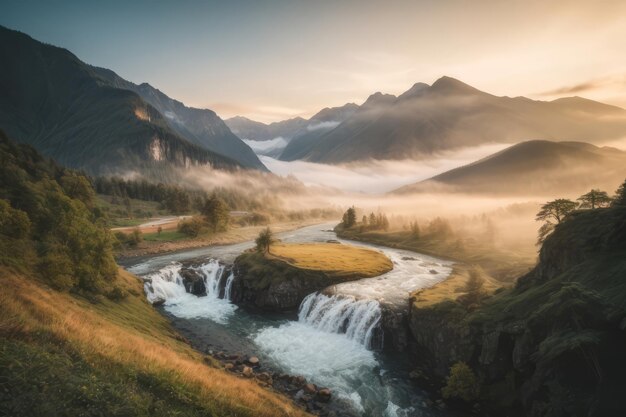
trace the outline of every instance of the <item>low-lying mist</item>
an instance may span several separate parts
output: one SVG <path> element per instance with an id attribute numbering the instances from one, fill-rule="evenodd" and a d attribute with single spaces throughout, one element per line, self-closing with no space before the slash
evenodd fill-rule
<path id="1" fill-rule="evenodd" d="M 418 161 L 412 160 L 375 160 L 339 165 L 330 165 L 300 161 L 285 162 L 266 156 L 259 156 L 263 163 L 274 173 L 281 176 L 291 175 L 298 179 L 308 186 L 320 186 L 334 188 L 347 192 L 354 192 L 370 194 L 378 194 L 387 192 L 402 186 L 426 179 L 450 169 L 465 165 L 504 149 L 511 145 L 495 143 L 436 154 L 430 158 Z"/>

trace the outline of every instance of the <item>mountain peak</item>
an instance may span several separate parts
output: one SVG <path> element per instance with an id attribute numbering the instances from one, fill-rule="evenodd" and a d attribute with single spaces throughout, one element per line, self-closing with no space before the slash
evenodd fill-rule
<path id="1" fill-rule="evenodd" d="M 434 82 L 430 89 L 435 92 L 447 94 L 485 94 L 477 89 L 473 87 L 454 78 L 447 76 L 443 76 Z"/>
<path id="2" fill-rule="evenodd" d="M 373 106 L 383 105 L 388 104 L 396 100 L 396 96 L 389 94 L 385 94 L 380 92 L 376 92 L 368 97 L 366 101 L 363 103 L 362 107 Z"/>
<path id="3" fill-rule="evenodd" d="M 401 99 L 415 97 L 420 95 L 424 93 L 430 86 L 428 84 L 421 82 L 419 82 L 414 84 L 411 88 L 402 94 L 397 98 Z"/>

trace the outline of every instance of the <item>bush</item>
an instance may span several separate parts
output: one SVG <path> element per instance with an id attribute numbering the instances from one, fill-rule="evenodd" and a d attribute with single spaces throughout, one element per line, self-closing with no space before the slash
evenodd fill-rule
<path id="1" fill-rule="evenodd" d="M 460 399 L 467 402 L 473 401 L 478 398 L 479 390 L 479 384 L 475 375 L 469 366 L 463 362 L 458 362 L 450 368 L 450 374 L 447 379 L 447 384 L 442 390 L 443 397 L 447 399 Z"/>
<path id="2" fill-rule="evenodd" d="M 196 237 L 200 235 L 205 227 L 205 222 L 199 217 L 195 216 L 191 218 L 183 220 L 178 224 L 178 231 L 187 235 L 191 237 Z"/>

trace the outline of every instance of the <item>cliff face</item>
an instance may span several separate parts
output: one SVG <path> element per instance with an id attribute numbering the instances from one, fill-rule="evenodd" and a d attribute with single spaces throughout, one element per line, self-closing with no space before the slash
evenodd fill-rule
<path id="1" fill-rule="evenodd" d="M 297 310 L 301 302 L 306 296 L 336 283 L 346 281 L 345 276 L 340 280 L 322 271 L 307 270 L 295 267 L 278 259 L 270 259 L 259 253 L 254 252 L 241 254 L 234 262 L 233 269 L 235 276 L 232 287 L 231 300 L 236 303 L 248 304 L 268 311 L 290 311 Z M 359 279 L 356 275 L 353 279 Z"/>
<path id="2" fill-rule="evenodd" d="M 519 279 L 516 288 L 500 292 L 487 300 L 477 310 L 469 312 L 453 300 L 424 308 L 410 307 L 409 324 L 414 343 L 411 349 L 419 369 L 443 385 L 451 365 L 460 361 L 469 364 L 480 380 L 482 401 L 496 413 L 536 416 L 575 415 L 596 416 L 625 415 L 626 400 L 619 392 L 626 392 L 626 383 L 623 377 L 626 361 L 623 354 L 626 347 L 626 213 L 626 207 L 579 212 L 558 227 L 542 246 L 538 264 L 533 271 Z"/>

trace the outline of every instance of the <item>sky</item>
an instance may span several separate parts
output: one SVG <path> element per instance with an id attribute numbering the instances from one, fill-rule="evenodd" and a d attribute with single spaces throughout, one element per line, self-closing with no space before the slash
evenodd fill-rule
<path id="1" fill-rule="evenodd" d="M 39 40 L 69 49 L 85 62 L 114 70 L 122 77 L 136 83 L 147 82 L 188 105 L 215 110 L 223 118 L 241 115 L 267 123 L 297 116 L 308 117 L 323 108 L 353 102 L 359 104 L 376 91 L 399 95 L 417 82 L 431 83 L 446 74 L 493 94 L 548 100 L 564 96 L 578 95 L 626 108 L 626 1 L 488 0 L 318 0 L 201 1 L 197 0 L 73 1 L 0 0 L 0 24 L 26 33 Z"/>

